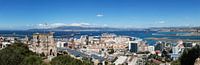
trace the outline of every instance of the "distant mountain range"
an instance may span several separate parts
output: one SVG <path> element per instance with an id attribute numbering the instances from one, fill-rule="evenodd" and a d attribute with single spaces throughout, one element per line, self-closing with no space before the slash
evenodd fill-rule
<path id="1" fill-rule="evenodd" d="M 39 31 L 45 30 L 52 31 L 126 31 L 135 30 L 140 31 L 138 30 L 142 30 L 144 29 L 132 28 L 119 28 L 105 27 L 93 27 L 79 26 L 59 26 L 61 27 L 49 28 L 44 29 L 40 28 L 34 29 L 30 29 L 28 30 Z"/>
<path id="2" fill-rule="evenodd" d="M 153 30 L 154 31 L 167 32 L 200 32 L 200 26 L 195 26 L 197 27 L 156 27 L 148 28 L 152 31 Z"/>
<path id="3" fill-rule="evenodd" d="M 47 28 L 43 29 L 45 28 L 30 29 L 28 30 L 35 31 L 44 31 L 42 30 L 51 31 L 168 31 L 168 32 L 173 31 L 177 31 L 184 32 L 182 31 L 193 32 L 197 32 L 195 31 L 199 32 L 200 28 L 200 27 L 158 27 L 144 28 L 119 28 L 105 27 L 96 27 L 82 26 L 60 26 L 58 27 L 51 28 Z"/>

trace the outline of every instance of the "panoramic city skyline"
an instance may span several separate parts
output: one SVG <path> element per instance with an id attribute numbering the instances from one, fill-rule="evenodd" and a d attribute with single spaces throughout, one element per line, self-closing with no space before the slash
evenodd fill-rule
<path id="1" fill-rule="evenodd" d="M 199 5 L 200 7 L 200 1 L 198 0 L 0 0 L 0 29 L 29 29 L 41 27 L 47 24 L 53 27 L 66 25 L 71 26 L 88 26 L 109 27 L 130 28 L 136 28 L 157 27 L 163 27 L 190 26 L 199 26 L 200 22 L 200 10 Z"/>
<path id="2" fill-rule="evenodd" d="M 200 0 L 0 0 L 0 65 L 200 65 Z"/>

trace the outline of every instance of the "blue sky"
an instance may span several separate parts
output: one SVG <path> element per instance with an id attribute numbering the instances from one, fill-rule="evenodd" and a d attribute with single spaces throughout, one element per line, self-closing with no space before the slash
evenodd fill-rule
<path id="1" fill-rule="evenodd" d="M 39 27 L 43 25 L 45 23 L 49 24 L 50 26 L 69 25 L 74 25 L 78 26 L 80 25 L 97 26 L 118 27 L 137 27 L 141 28 L 146 27 L 156 27 L 177 26 L 200 26 L 200 0 L 0 0 L 0 29 L 25 29 Z"/>

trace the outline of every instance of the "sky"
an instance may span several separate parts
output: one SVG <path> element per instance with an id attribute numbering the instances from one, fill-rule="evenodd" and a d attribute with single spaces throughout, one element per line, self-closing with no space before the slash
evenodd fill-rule
<path id="1" fill-rule="evenodd" d="M 200 26 L 200 0 L 0 0 L 0 29 L 24 29 L 39 28 L 45 25 L 46 23 L 50 27 L 54 27 L 63 25 L 74 26 L 91 26 L 108 27 L 129 28 L 138 28 L 155 27 L 159 27 L 192 26 Z"/>

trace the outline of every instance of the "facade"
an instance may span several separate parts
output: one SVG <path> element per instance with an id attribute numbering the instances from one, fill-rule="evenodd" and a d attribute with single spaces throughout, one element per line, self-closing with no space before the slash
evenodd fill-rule
<path id="1" fill-rule="evenodd" d="M 66 47 L 64 46 L 68 43 L 65 42 L 60 41 L 56 42 L 58 48 L 59 47 Z"/>
<path id="2" fill-rule="evenodd" d="M 0 50 L 14 43 L 15 41 L 15 37 L 2 37 L 1 35 L 0 40 Z"/>
<path id="3" fill-rule="evenodd" d="M 101 39 L 100 37 L 101 42 L 109 42 L 114 40 L 117 35 L 113 34 L 109 33 L 111 34 L 107 33 L 103 33 L 101 36 Z"/>
<path id="4" fill-rule="evenodd" d="M 9 42 L 1 42 L 0 45 L 0 50 L 12 44 Z"/>
<path id="5" fill-rule="evenodd" d="M 178 41 L 177 45 L 173 46 L 172 49 L 172 53 L 171 58 L 172 56 L 173 60 L 177 60 L 179 57 L 181 52 L 182 53 L 184 49 L 183 41 L 182 43 L 182 41 Z"/>
<path id="6" fill-rule="evenodd" d="M 143 52 L 148 51 L 148 45 L 147 47 L 146 42 L 142 41 L 142 39 L 138 39 L 140 38 L 137 39 L 133 41 L 129 41 L 129 51 L 132 52 L 136 53 L 137 52 Z"/>
<path id="7" fill-rule="evenodd" d="M 154 52 L 155 51 L 155 47 L 153 46 L 148 46 L 148 51 L 150 52 Z"/>
<path id="8" fill-rule="evenodd" d="M 129 43 L 129 50 L 130 52 L 134 52 L 134 53 L 138 52 L 138 44 L 136 43 L 131 43 L 133 42 Z"/>
<path id="9" fill-rule="evenodd" d="M 113 63 L 116 65 L 125 65 L 128 58 L 129 57 L 123 56 L 119 56 L 118 59 Z"/>
<path id="10" fill-rule="evenodd" d="M 197 58 L 194 63 L 194 65 L 200 65 L 200 58 Z"/>
<path id="11" fill-rule="evenodd" d="M 193 44 L 190 42 L 187 42 L 183 43 L 184 47 L 193 47 Z"/>
<path id="12" fill-rule="evenodd" d="M 41 34 L 39 33 L 33 34 L 33 37 L 31 46 L 29 47 L 31 51 L 32 50 L 34 52 L 41 54 L 44 54 L 46 56 L 56 56 L 57 54 L 56 42 L 55 44 L 54 42 L 53 33 L 51 32 L 52 33 L 45 34 Z"/>

